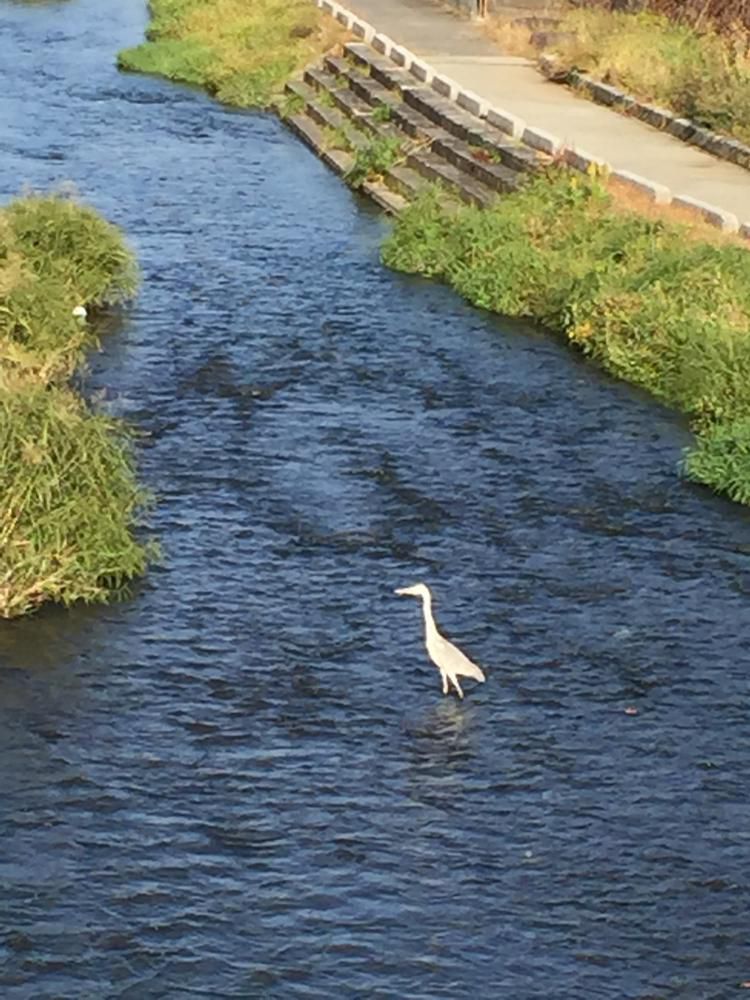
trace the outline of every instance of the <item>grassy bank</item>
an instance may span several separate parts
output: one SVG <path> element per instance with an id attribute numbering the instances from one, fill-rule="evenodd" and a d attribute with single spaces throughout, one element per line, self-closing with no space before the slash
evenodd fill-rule
<path id="1" fill-rule="evenodd" d="M 136 484 L 128 433 L 122 425 L 90 412 L 64 383 L 96 340 L 86 322 L 76 318 L 72 310 L 83 305 L 90 311 L 120 302 L 135 293 L 138 277 L 135 261 L 119 232 L 92 210 L 62 197 L 31 197 L 18 200 L 0 210 L 0 619 L 27 613 L 46 601 L 104 600 L 144 570 L 152 549 L 137 542 L 133 531 L 145 497 Z"/>
<path id="2" fill-rule="evenodd" d="M 641 99 L 665 106 L 682 116 L 721 133 L 732 135 L 744 142 L 750 142 L 750 35 L 738 28 L 734 33 L 720 34 L 708 25 L 699 30 L 652 13 L 627 14 L 592 8 L 582 8 L 565 13 L 559 31 L 572 33 L 574 37 L 553 48 L 564 67 L 584 71 L 598 79 L 617 86 Z"/>
<path id="3" fill-rule="evenodd" d="M 343 38 L 343 31 L 331 17 L 325 16 L 307 0 L 150 0 L 151 22 L 147 31 L 147 42 L 121 52 L 117 59 L 121 69 L 157 74 L 175 81 L 201 86 L 221 101 L 240 107 L 269 107 L 281 92 L 285 83 L 292 75 Z"/>
<path id="4" fill-rule="evenodd" d="M 133 256 L 117 230 L 91 209 L 64 197 L 30 197 L 17 200 L 0 210 L 0 366 L 21 369 L 44 380 L 67 377 L 81 360 L 83 350 L 93 342 L 90 328 L 76 320 L 72 310 L 82 303 L 94 308 L 112 305 L 131 297 L 137 288 L 138 274 Z"/>
<path id="5" fill-rule="evenodd" d="M 750 503 L 750 253 L 731 242 L 704 242 L 682 226 L 620 210 L 600 184 L 560 173 L 534 181 L 521 192 L 503 199 L 493 209 L 446 208 L 436 192 L 428 193 L 406 211 L 382 250 L 388 266 L 444 280 L 475 305 L 495 312 L 538 320 L 559 333 L 613 374 L 642 387 L 689 416 L 697 436 L 696 448 L 685 457 L 686 474 L 741 502 Z"/>

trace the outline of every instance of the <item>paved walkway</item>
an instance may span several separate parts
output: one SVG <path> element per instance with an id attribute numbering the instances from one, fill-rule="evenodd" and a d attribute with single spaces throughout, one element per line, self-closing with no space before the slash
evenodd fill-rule
<path id="1" fill-rule="evenodd" d="M 426 60 L 438 73 L 445 74 L 491 103 L 525 120 L 528 125 L 546 130 L 579 149 L 608 162 L 616 169 L 627 170 L 668 187 L 675 196 L 686 195 L 733 213 L 741 223 L 750 223 L 750 172 L 715 158 L 649 126 L 581 98 L 563 86 L 546 81 L 527 60 L 503 56 L 478 25 L 429 0 L 341 0 L 344 5 L 395 41 Z"/>

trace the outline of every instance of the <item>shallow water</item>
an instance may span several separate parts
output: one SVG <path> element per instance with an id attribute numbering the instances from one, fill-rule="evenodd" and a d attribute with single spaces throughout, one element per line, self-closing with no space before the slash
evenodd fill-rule
<path id="1" fill-rule="evenodd" d="M 114 52 L 140 39 L 146 18 L 140 4 L 72 0 L 64 5 L 0 5 L 0 187 L 4 196 L 66 180 L 127 231 L 143 263 L 143 294 L 92 361 L 86 387 L 147 432 L 140 454 L 141 476 L 160 498 L 152 522 L 166 555 L 126 604 L 44 614 L 0 627 L 0 995 L 4 998 L 514 998 L 727 998 L 750 973 L 747 932 L 750 832 L 747 608 L 750 526 L 746 512 L 678 480 L 674 469 L 688 438 L 681 421 L 628 388 L 608 381 L 543 333 L 471 310 L 444 288 L 388 272 L 377 261 L 387 222 L 343 186 L 271 116 L 233 113 L 186 89 L 114 71 Z M 444 629 L 486 666 L 489 680 L 460 703 L 445 698 L 421 647 L 419 606 L 392 591 L 419 578 L 432 584 Z"/>

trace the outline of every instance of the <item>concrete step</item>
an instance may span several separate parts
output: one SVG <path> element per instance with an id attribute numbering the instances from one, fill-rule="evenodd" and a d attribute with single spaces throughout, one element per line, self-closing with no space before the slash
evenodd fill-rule
<path id="1" fill-rule="evenodd" d="M 393 121 L 384 121 L 376 116 L 377 108 L 369 104 L 351 90 L 343 87 L 330 93 L 337 107 L 353 121 L 357 127 L 367 131 L 372 135 L 402 140 L 405 136 Z"/>
<path id="2" fill-rule="evenodd" d="M 411 201 L 429 187 L 429 181 L 422 175 L 412 168 L 401 164 L 393 167 L 387 172 L 385 179 L 389 187 Z"/>
<path id="3" fill-rule="evenodd" d="M 335 98 L 332 92 L 325 89 L 324 82 L 320 78 L 322 74 L 312 70 L 305 71 L 304 81 L 293 81 L 287 84 L 286 91 L 302 98 L 305 102 L 305 112 L 319 127 L 341 132 L 348 144 L 355 148 L 361 148 L 367 144 L 366 136 L 353 127 L 351 118 L 337 107 L 322 102 L 329 99 L 335 106 Z"/>
<path id="4" fill-rule="evenodd" d="M 524 173 L 538 164 L 536 154 L 515 144 L 497 129 L 425 87 L 417 85 L 413 77 L 398 70 L 394 75 L 390 62 L 386 75 L 379 56 L 367 46 L 355 43 L 346 47 L 346 58 L 329 54 L 321 66 L 311 67 L 304 71 L 303 79 L 290 82 L 285 89 L 303 100 L 305 112 L 289 119 L 290 126 L 339 173 L 346 173 L 356 161 L 356 151 L 365 148 L 374 136 L 401 141 L 404 156 L 380 178 L 365 181 L 360 188 L 390 212 L 398 212 L 432 181 L 465 202 L 483 206 L 491 205 L 497 195 L 518 189 Z M 349 148 L 336 150 L 331 131 L 337 132 Z"/>
<path id="5" fill-rule="evenodd" d="M 414 83 L 414 77 L 406 70 L 398 67 L 389 59 L 380 55 L 366 43 L 347 43 L 344 47 L 345 54 L 361 69 L 367 71 L 372 78 L 387 88 L 393 90 L 399 90 Z"/>
<path id="6" fill-rule="evenodd" d="M 361 186 L 360 190 L 371 198 L 382 208 L 390 214 L 397 215 L 407 207 L 408 203 L 408 199 L 398 192 L 393 190 L 386 184 L 380 181 L 365 181 Z"/>
<path id="7" fill-rule="evenodd" d="M 325 134 L 315 122 L 305 114 L 301 113 L 287 117 L 286 123 L 325 163 L 339 175 L 344 175 L 351 169 L 354 163 L 354 158 L 352 154 L 343 150 L 328 148 Z"/>
<path id="8" fill-rule="evenodd" d="M 351 63 L 343 56 L 334 55 L 333 53 L 328 53 L 324 58 L 324 67 L 327 72 L 336 77 L 344 75 Z"/>
<path id="9" fill-rule="evenodd" d="M 372 107 L 388 107 L 390 115 L 390 121 L 413 139 L 433 139 L 444 133 L 439 127 L 415 109 L 411 107 L 381 84 L 369 77 L 364 76 L 351 66 L 340 78 L 347 80 L 351 90 Z"/>
<path id="10" fill-rule="evenodd" d="M 480 144 L 485 133 L 486 122 L 461 109 L 448 99 L 425 87 L 413 86 L 403 90 L 403 98 L 406 103 L 429 120 L 458 138 L 473 144 Z"/>
<path id="11" fill-rule="evenodd" d="M 379 121 L 372 114 L 381 105 L 364 100 L 359 92 L 351 88 L 349 76 L 344 74 L 337 76 L 332 73 L 315 69 L 309 69 L 304 72 L 307 85 L 321 95 L 328 95 L 323 99 L 329 101 L 358 127 L 371 133 L 390 138 L 403 138 L 398 127 L 386 121 Z M 337 128 L 344 127 L 344 121 L 340 119 Z M 335 115 L 328 115 L 331 120 L 335 119 Z M 353 144 L 360 145 L 355 138 Z M 369 78 L 363 78 L 369 83 Z M 375 83 L 376 88 L 381 86 Z"/>
<path id="12" fill-rule="evenodd" d="M 497 196 L 484 185 L 469 177 L 453 164 L 447 162 L 436 154 L 424 151 L 418 151 L 407 155 L 407 165 L 429 181 L 445 185 L 457 194 L 462 201 L 482 207 L 489 207 L 494 201 Z"/>
<path id="13" fill-rule="evenodd" d="M 493 134 L 496 130 L 483 129 L 480 133 L 472 133 L 473 137 L 485 139 L 483 143 L 472 145 L 448 132 L 408 103 L 410 91 L 405 91 L 407 102 L 394 100 L 390 91 L 352 67 L 347 69 L 339 64 L 339 80 L 348 82 L 351 90 L 357 94 L 362 103 L 377 107 L 388 106 L 391 124 L 412 139 L 431 143 L 434 150 L 457 166 L 467 168 L 480 180 L 488 184 L 494 191 L 513 191 L 518 185 L 518 180 L 513 174 L 519 170 L 536 169 L 538 162 L 536 154 Z M 461 133 L 466 135 L 466 128 L 460 128 Z"/>
<path id="14" fill-rule="evenodd" d="M 387 84 L 372 72 L 373 67 L 382 69 L 382 64 L 394 65 L 364 43 L 351 43 L 345 46 L 346 58 L 337 57 L 336 66 L 339 76 L 348 79 L 350 88 L 369 103 L 389 103 L 394 110 L 393 119 L 408 135 L 429 137 L 433 127 L 441 128 L 471 145 L 484 146 L 493 151 L 505 165 L 515 170 L 532 171 L 540 170 L 549 162 L 548 158 L 514 140 L 495 126 L 459 107 L 453 102 L 417 82 L 413 76 L 397 68 L 396 74 L 390 74 Z M 350 63 L 351 69 L 346 71 L 342 63 Z"/>
<path id="15" fill-rule="evenodd" d="M 368 76 L 361 73 L 350 64 L 341 78 L 358 97 L 374 108 L 384 106 L 392 110 L 402 105 L 400 94 L 390 90 Z"/>
<path id="16" fill-rule="evenodd" d="M 518 189 L 524 179 L 521 173 L 491 159 L 491 154 L 482 147 L 471 147 L 452 136 L 434 140 L 432 147 L 432 151 L 495 191 L 501 193 L 509 193 Z"/>

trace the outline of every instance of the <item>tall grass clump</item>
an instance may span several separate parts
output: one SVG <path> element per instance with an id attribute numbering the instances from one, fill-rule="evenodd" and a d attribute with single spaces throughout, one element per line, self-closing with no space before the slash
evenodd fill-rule
<path id="1" fill-rule="evenodd" d="M 48 385 L 36 380 L 21 383 L 0 378 L 0 619 L 28 613 L 44 602 L 104 601 L 144 571 L 153 547 L 138 543 L 134 534 L 138 513 L 146 499 L 136 482 L 128 433 L 122 425 L 87 410 L 83 402 L 65 387 Z"/>
<path id="2" fill-rule="evenodd" d="M 132 297 L 138 286 L 138 272 L 134 256 L 117 229 L 92 210 L 67 197 L 37 195 L 16 200 L 0 210 L 0 359 L 5 365 L 14 364 L 37 371 L 44 377 L 67 376 L 80 360 L 81 352 L 92 340 L 89 329 L 76 321 L 72 309 L 81 304 L 96 308 L 115 304 Z"/>
<path id="3" fill-rule="evenodd" d="M 147 42 L 119 53 L 118 64 L 122 69 L 157 74 L 175 81 L 201 86 L 225 103 L 243 107 L 269 107 L 281 92 L 288 78 L 343 37 L 343 29 L 306 0 L 150 0 L 151 22 L 147 31 Z"/>
<path id="4" fill-rule="evenodd" d="M 622 211 L 598 182 L 553 171 L 488 209 L 448 207 L 436 192 L 427 193 L 404 212 L 383 249 L 383 259 L 389 266 L 442 279 L 477 306 L 508 315 L 533 318 L 566 335 L 568 340 L 612 374 L 645 388 L 661 400 L 687 413 L 698 436 L 698 447 L 685 461 L 688 475 L 738 499 L 750 498 L 749 430 L 750 426 L 750 254 L 738 244 L 697 239 L 682 225 Z"/>
<path id="5" fill-rule="evenodd" d="M 663 105 L 703 126 L 732 135 L 746 142 L 750 142 L 750 37 L 740 28 L 729 34 L 720 34 L 708 24 L 699 30 L 689 24 L 676 22 L 654 13 L 633 14 L 612 12 L 601 8 L 580 8 L 565 14 L 559 30 L 571 33 L 571 37 L 558 43 L 554 50 L 565 67 L 584 71 L 605 82 L 618 86 L 640 98 Z"/>
<path id="6" fill-rule="evenodd" d="M 135 258 L 118 231 L 89 208 L 61 196 L 29 196 L 0 209 L 0 618 L 10 618 L 32 611 L 44 602 L 101 601 L 122 589 L 128 581 L 143 572 L 155 549 L 138 541 L 135 526 L 147 498 L 136 484 L 129 433 L 123 425 L 95 414 L 64 384 L 95 340 L 88 325 L 72 314 L 77 305 L 90 310 L 121 302 L 134 294 L 139 279 Z"/>

